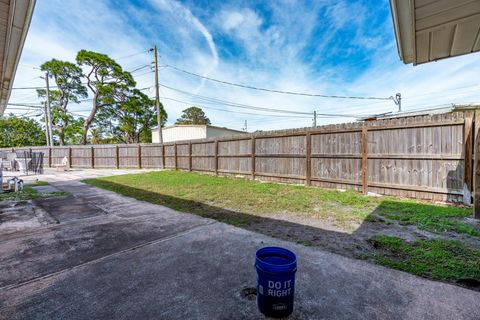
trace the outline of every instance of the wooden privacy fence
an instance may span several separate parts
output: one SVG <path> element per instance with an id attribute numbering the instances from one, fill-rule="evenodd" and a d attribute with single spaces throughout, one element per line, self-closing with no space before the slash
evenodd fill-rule
<path id="1" fill-rule="evenodd" d="M 63 157 L 68 157 L 72 167 L 101 168 L 166 168 L 206 172 L 222 175 L 230 174 L 247 176 L 251 178 L 295 183 L 332 188 L 352 188 L 360 191 L 440 201 L 470 202 L 474 183 L 472 166 L 474 121 L 475 111 L 463 111 L 444 114 L 417 116 L 334 125 L 311 128 L 264 132 L 226 137 L 219 139 L 208 139 L 159 144 L 69 146 L 20 148 L 15 150 L 29 150 L 45 152 L 45 163 L 51 166 L 60 163 Z"/>

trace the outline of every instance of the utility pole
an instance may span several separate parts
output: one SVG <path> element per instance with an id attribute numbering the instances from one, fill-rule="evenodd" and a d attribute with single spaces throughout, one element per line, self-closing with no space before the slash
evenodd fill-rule
<path id="1" fill-rule="evenodd" d="M 161 126 L 162 121 L 162 117 L 160 108 L 159 91 L 158 70 L 157 49 L 156 45 L 155 44 L 153 49 L 154 53 L 154 58 L 155 78 L 155 90 L 156 100 L 157 120 L 159 136 L 159 143 L 163 144 L 163 140 L 162 125 Z"/>
<path id="2" fill-rule="evenodd" d="M 315 110 L 313 113 L 314 117 L 313 122 L 313 127 L 316 127 L 317 125 L 317 113 Z"/>
<path id="3" fill-rule="evenodd" d="M 47 108 L 47 104 L 45 101 L 44 106 L 44 113 L 45 129 L 46 145 L 49 146 L 50 146 L 50 139 L 48 123 Z"/>
<path id="4" fill-rule="evenodd" d="M 50 95 L 49 84 L 49 72 L 47 71 L 45 76 L 46 84 L 46 98 L 47 118 L 47 123 L 49 135 L 49 145 L 51 146 L 55 145 L 53 143 L 53 133 L 52 126 L 51 113 L 50 98 L 49 93 Z"/>
<path id="5" fill-rule="evenodd" d="M 398 112 L 402 112 L 401 103 L 401 93 L 396 93 L 395 97 L 391 96 L 390 99 L 392 99 L 396 106 L 397 105 L 398 107 Z"/>
<path id="6" fill-rule="evenodd" d="M 247 132 L 248 132 L 247 121 L 246 119 L 244 122 L 244 131 Z"/>
<path id="7" fill-rule="evenodd" d="M 402 111 L 401 104 L 401 94 L 399 93 L 396 94 L 396 99 L 398 103 L 398 112 L 401 112 Z"/>

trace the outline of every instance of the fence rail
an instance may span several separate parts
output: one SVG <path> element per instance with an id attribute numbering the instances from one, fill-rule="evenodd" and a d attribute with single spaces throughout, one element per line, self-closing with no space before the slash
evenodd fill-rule
<path id="1" fill-rule="evenodd" d="M 437 115 L 419 116 L 299 129 L 265 132 L 214 139 L 209 139 L 160 144 L 67 146 L 19 148 L 13 150 L 43 151 L 45 155 L 45 162 L 51 167 L 60 163 L 63 157 L 68 157 L 72 167 L 99 168 L 165 168 L 204 172 L 221 175 L 241 175 L 256 179 L 298 183 L 329 188 L 352 188 L 365 193 L 369 192 L 437 201 L 470 202 L 473 189 L 473 147 L 474 111 L 463 111 Z"/>

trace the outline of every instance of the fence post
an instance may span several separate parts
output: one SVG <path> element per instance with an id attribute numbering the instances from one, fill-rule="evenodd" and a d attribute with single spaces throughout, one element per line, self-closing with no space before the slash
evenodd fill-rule
<path id="1" fill-rule="evenodd" d="M 94 148 L 92 145 L 91 150 L 91 167 L 92 169 L 95 168 L 94 157 Z"/>
<path id="2" fill-rule="evenodd" d="M 69 166 L 72 167 L 72 149 L 70 146 L 68 149 L 68 158 Z"/>
<path id="3" fill-rule="evenodd" d="M 310 186 L 311 184 L 311 136 L 310 132 L 307 132 L 306 135 L 306 178 L 305 182 L 307 186 Z"/>
<path id="4" fill-rule="evenodd" d="M 115 147 L 115 151 L 116 165 L 116 169 L 119 169 L 119 147 L 117 144 Z"/>
<path id="5" fill-rule="evenodd" d="M 464 131 L 463 135 L 464 141 L 464 151 L 463 149 L 464 157 L 464 183 L 466 187 L 464 187 L 464 191 L 463 200 L 464 204 L 469 205 L 471 204 L 471 191 L 474 189 L 472 184 L 473 178 L 472 161 L 473 149 L 472 132 L 474 112 L 472 111 L 467 111 L 464 113 L 465 115 Z"/>
<path id="6" fill-rule="evenodd" d="M 361 163 L 362 179 L 362 190 L 363 194 L 367 194 L 368 192 L 367 166 L 368 160 L 368 134 L 367 127 L 363 125 L 361 135 L 361 149 L 362 159 Z"/>
<path id="7" fill-rule="evenodd" d="M 215 144 L 214 145 L 215 149 L 214 153 L 215 159 L 214 157 L 215 163 L 215 174 L 218 175 L 218 140 L 215 140 Z"/>
<path id="8" fill-rule="evenodd" d="M 476 110 L 475 113 L 474 136 L 474 163 L 473 168 L 474 172 L 473 177 L 473 184 L 474 190 L 473 188 L 474 204 L 474 218 L 480 219 L 480 110 Z"/>
<path id="9" fill-rule="evenodd" d="M 176 171 L 178 167 L 177 158 L 177 145 L 175 142 L 174 147 L 174 167 Z"/>
<path id="10" fill-rule="evenodd" d="M 48 158 L 48 165 L 50 169 L 52 166 L 52 149 L 50 146 L 48 149 L 49 160 Z"/>
<path id="11" fill-rule="evenodd" d="M 138 166 L 140 170 L 142 167 L 141 149 L 141 145 L 139 143 L 138 148 Z"/>
<path id="12" fill-rule="evenodd" d="M 252 180 L 255 180 L 255 171 L 256 163 L 255 156 L 256 150 L 255 141 L 255 137 L 256 136 L 252 135 L 251 140 L 251 168 L 252 174 L 251 172 L 252 178 Z"/>
<path id="13" fill-rule="evenodd" d="M 192 144 L 193 143 L 189 142 L 189 171 L 192 171 Z"/>
<path id="14" fill-rule="evenodd" d="M 165 146 L 166 145 L 162 144 L 162 166 L 164 170 L 166 166 L 165 165 Z"/>

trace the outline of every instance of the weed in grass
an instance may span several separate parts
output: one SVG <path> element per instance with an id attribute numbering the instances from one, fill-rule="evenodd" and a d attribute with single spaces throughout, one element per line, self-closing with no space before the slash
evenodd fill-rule
<path id="1" fill-rule="evenodd" d="M 8 192 L 0 193 L 0 201 L 16 201 L 29 200 L 34 199 L 39 197 L 39 196 L 38 192 L 34 189 L 26 186 L 23 190 L 16 192 Z"/>
<path id="2" fill-rule="evenodd" d="M 380 235 L 371 238 L 369 241 L 375 248 L 384 252 L 371 255 L 377 263 L 386 266 L 418 275 L 424 277 L 437 280 L 447 280 L 454 281 L 460 279 L 471 279 L 480 280 L 480 250 L 467 247 L 460 242 L 451 240 L 436 239 L 430 240 L 418 240 L 411 243 L 396 237 L 384 235 Z"/>
<path id="3" fill-rule="evenodd" d="M 36 190 L 32 187 L 40 186 L 44 186 L 50 183 L 43 181 L 39 180 L 24 186 L 23 190 L 16 192 L 8 192 L 0 193 L 0 201 L 16 201 L 31 200 L 36 199 L 41 197 L 60 196 L 67 195 L 67 193 L 60 191 L 59 192 L 45 193 L 41 194 Z"/>
<path id="4" fill-rule="evenodd" d="M 471 216 L 471 209 L 467 209 L 458 207 L 444 206 L 438 206 L 421 203 L 409 200 L 396 201 L 392 200 L 383 200 L 375 210 L 375 213 L 391 220 L 395 220 L 402 225 L 414 225 L 421 229 L 432 232 L 437 233 L 448 231 L 465 234 L 473 236 L 480 236 L 480 233 L 475 229 L 467 224 L 458 220 L 465 217 Z"/>
<path id="5" fill-rule="evenodd" d="M 29 187 L 40 186 L 44 186 L 49 185 L 49 183 L 45 181 L 39 180 L 37 180 L 27 184 Z"/>
<path id="6" fill-rule="evenodd" d="M 307 240 L 296 240 L 297 243 L 305 246 L 309 247 L 313 245 L 312 242 L 311 242 Z"/>

